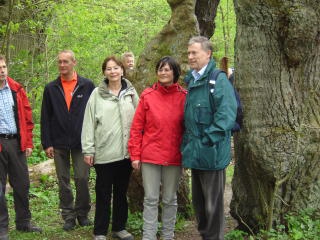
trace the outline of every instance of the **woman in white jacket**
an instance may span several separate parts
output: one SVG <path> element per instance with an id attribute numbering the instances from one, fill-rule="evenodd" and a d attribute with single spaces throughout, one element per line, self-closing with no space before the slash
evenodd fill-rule
<path id="1" fill-rule="evenodd" d="M 101 83 L 92 93 L 88 101 L 85 112 L 82 131 L 82 148 L 84 155 L 84 160 L 89 166 L 94 166 L 96 173 L 96 206 L 93 232 L 96 240 L 105 240 L 107 233 L 110 220 L 111 206 L 111 199 L 113 199 L 112 220 L 112 235 L 117 238 L 127 240 L 132 240 L 133 236 L 125 230 L 128 215 L 127 192 L 128 184 L 132 169 L 127 148 L 130 127 L 138 101 L 138 95 L 135 89 L 127 79 L 123 78 L 124 72 L 124 68 L 120 60 L 111 55 L 105 59 L 102 65 L 102 71 L 106 78 Z"/>

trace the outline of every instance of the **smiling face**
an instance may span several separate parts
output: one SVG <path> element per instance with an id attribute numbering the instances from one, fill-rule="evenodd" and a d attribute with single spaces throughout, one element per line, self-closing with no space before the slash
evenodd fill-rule
<path id="1" fill-rule="evenodd" d="M 64 79 L 68 79 L 73 76 L 74 68 L 76 64 L 76 60 L 73 57 L 71 53 L 67 52 L 61 52 L 58 56 L 58 68 L 61 75 Z"/>
<path id="2" fill-rule="evenodd" d="M 201 43 L 194 43 L 188 46 L 188 62 L 190 67 L 198 72 L 199 71 L 210 62 L 211 52 L 212 51 L 208 50 L 207 51 L 202 48 Z"/>
<path id="3" fill-rule="evenodd" d="M 104 71 L 104 74 L 109 81 L 112 82 L 117 82 L 117 81 L 121 82 L 121 76 L 123 75 L 123 71 L 122 67 L 115 62 L 116 61 L 110 60 L 106 63 L 106 67 Z"/>
<path id="4" fill-rule="evenodd" d="M 157 77 L 159 82 L 164 86 L 168 86 L 172 84 L 173 84 L 174 80 L 174 76 L 172 68 L 170 67 L 168 63 L 165 63 L 165 64 L 159 67 L 157 71 Z"/>

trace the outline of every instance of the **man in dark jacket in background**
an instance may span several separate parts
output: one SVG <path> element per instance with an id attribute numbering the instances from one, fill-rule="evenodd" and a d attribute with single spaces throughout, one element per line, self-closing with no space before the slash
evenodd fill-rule
<path id="1" fill-rule="evenodd" d="M 203 240 L 224 240 L 224 205 L 225 169 L 231 160 L 231 130 L 235 123 L 237 106 L 233 88 L 225 73 L 219 74 L 215 79 L 211 79 L 212 74 L 216 69 L 216 65 L 212 58 L 212 43 L 205 37 L 198 36 L 190 39 L 188 46 L 188 59 L 189 65 L 192 70 L 187 74 L 185 80 L 188 84 L 188 92 L 186 100 L 184 113 L 185 129 L 182 146 L 182 156 L 183 166 L 187 168 L 191 168 L 192 174 L 192 199 L 198 224 L 198 228 Z M 209 84 L 215 85 L 209 88 Z"/>
<path id="2" fill-rule="evenodd" d="M 47 157 L 54 159 L 59 186 L 59 195 L 61 212 L 64 223 L 63 229 L 67 231 L 74 229 L 77 219 L 80 226 L 86 226 L 91 224 L 88 218 L 88 213 L 90 209 L 90 198 L 88 185 L 89 171 L 89 166 L 85 164 L 81 148 L 81 132 L 85 108 L 90 95 L 94 88 L 94 85 L 91 80 L 79 76 L 75 71 L 76 60 L 73 52 L 69 50 L 64 50 L 58 54 L 58 67 L 60 74 L 58 78 L 45 86 L 43 97 L 41 115 L 41 141 Z M 70 183 L 70 157 L 71 155 L 76 192 L 76 199 L 74 200 Z"/>
<path id="3" fill-rule="evenodd" d="M 29 209 L 29 191 L 30 185 L 28 167 L 26 158 L 31 155 L 33 146 L 32 137 L 32 133 L 34 125 L 32 119 L 32 111 L 26 93 L 20 84 L 7 76 L 8 72 L 6 62 L 4 57 L 0 55 L 0 240 L 5 240 L 9 239 L 8 232 L 9 219 L 5 196 L 5 192 L 7 177 L 9 177 L 9 182 L 13 190 L 13 196 L 16 215 L 15 223 L 17 231 L 32 232 L 42 232 L 41 228 L 35 226 L 30 223 L 31 217 L 31 213 Z"/>

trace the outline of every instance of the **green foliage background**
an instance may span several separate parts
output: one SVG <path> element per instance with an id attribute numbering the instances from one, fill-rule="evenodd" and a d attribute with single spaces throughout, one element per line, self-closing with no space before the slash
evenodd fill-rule
<path id="1" fill-rule="evenodd" d="M 26 87 L 33 108 L 35 122 L 39 124 L 39 119 L 43 88 L 45 84 L 57 77 L 56 57 L 58 52 L 65 49 L 70 49 L 74 51 L 78 62 L 77 67 L 78 73 L 93 80 L 97 84 L 102 79 L 101 64 L 104 58 L 109 55 L 120 55 L 126 51 L 132 51 L 138 57 L 147 44 L 162 28 L 170 18 L 171 10 L 166 0 L 81 0 L 77 1 L 65 0 L 55 1 L 51 0 L 43 1 L 18 1 L 13 9 L 16 13 L 16 17 L 10 23 L 10 29 L 15 40 L 10 43 L 11 60 L 10 69 L 10 75 Z M 235 18 L 232 0 L 221 0 L 216 19 L 216 31 L 212 40 L 214 44 L 214 55 L 217 60 L 226 55 L 233 60 L 233 41 L 235 33 Z M 2 25 L 0 29 L 0 40 L 4 41 L 2 37 L 6 31 L 6 26 Z"/>
<path id="2" fill-rule="evenodd" d="M 158 32 L 161 28 L 170 18 L 170 8 L 165 0 L 150 1 L 132 0 L 116 0 L 112 1 L 108 0 L 91 0 L 87 1 L 81 0 L 66 2 L 63 4 L 55 4 L 54 18 L 49 28 L 48 43 L 49 54 L 53 59 L 59 50 L 66 49 L 72 49 L 75 53 L 78 60 L 78 71 L 82 74 L 98 82 L 101 77 L 101 64 L 104 58 L 109 55 L 120 55 L 124 52 L 129 50 L 134 52 L 138 56 L 143 49 L 147 41 Z"/>

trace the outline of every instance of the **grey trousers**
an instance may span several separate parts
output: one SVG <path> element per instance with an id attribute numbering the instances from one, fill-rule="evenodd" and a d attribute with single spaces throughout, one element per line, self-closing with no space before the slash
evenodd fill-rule
<path id="1" fill-rule="evenodd" d="M 144 222 L 143 227 L 143 240 L 157 240 L 156 234 L 158 229 L 158 210 L 160 191 L 160 184 L 162 188 L 162 229 L 161 233 L 164 240 L 172 240 L 174 236 L 174 231 L 176 219 L 177 207 L 177 192 L 182 169 L 180 166 L 166 166 L 144 163 L 142 165 L 142 176 L 145 195 L 144 196 L 144 203 L 143 218 Z"/>
<path id="2" fill-rule="evenodd" d="M 90 167 L 84 162 L 84 158 L 82 153 L 80 149 L 54 149 L 54 159 L 58 181 L 59 189 L 59 199 L 60 201 L 59 206 L 61 210 L 61 214 L 64 221 L 77 218 L 78 217 L 87 217 L 89 211 L 91 207 L 90 204 L 90 198 L 88 182 L 89 178 L 89 173 Z M 75 203 L 70 183 L 71 167 L 70 156 L 71 156 L 76 192 Z"/>
<path id="3" fill-rule="evenodd" d="M 225 170 L 213 171 L 209 171 L 192 169 L 192 200 L 195 211 L 196 217 L 198 224 L 198 230 L 201 235 L 203 240 L 224 240 L 224 226 L 225 222 L 224 215 L 224 199 L 225 177 Z"/>
<path id="4" fill-rule="evenodd" d="M 8 231 L 8 226 L 9 222 L 8 215 L 8 211 L 5 198 L 5 192 L 7 177 L 9 178 L 9 183 L 13 189 L 14 209 L 15 207 L 16 217 L 15 222 L 17 226 L 21 226 L 28 225 L 30 221 L 31 217 L 31 213 L 29 209 L 29 188 L 30 186 L 28 169 L 26 157 L 25 152 L 21 152 L 19 143 L 17 139 L 4 139 L 0 138 L 1 149 L 0 154 L 0 235 L 5 235 Z"/>

